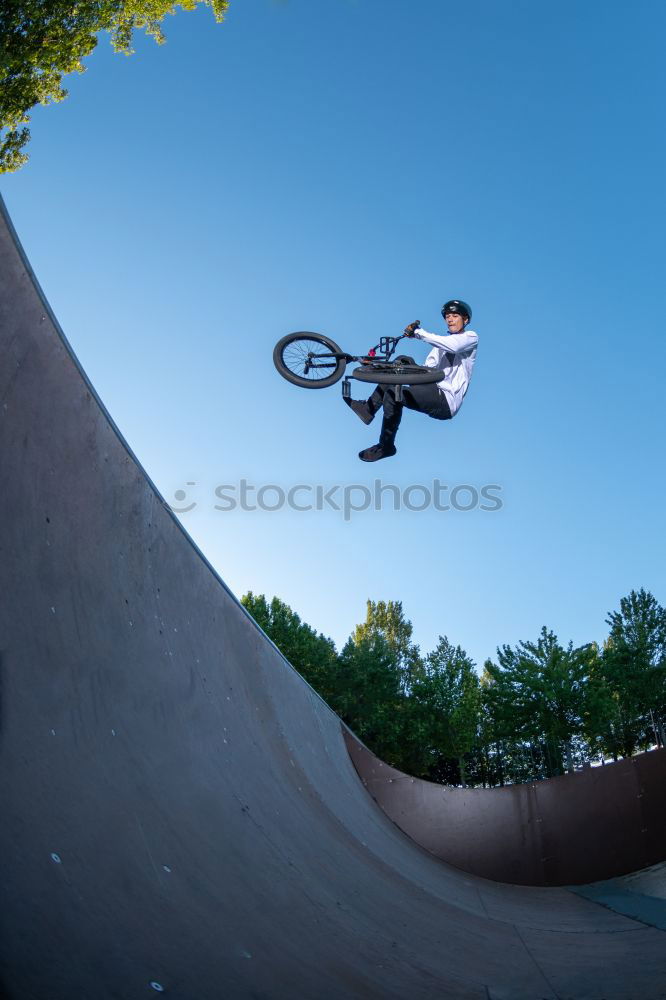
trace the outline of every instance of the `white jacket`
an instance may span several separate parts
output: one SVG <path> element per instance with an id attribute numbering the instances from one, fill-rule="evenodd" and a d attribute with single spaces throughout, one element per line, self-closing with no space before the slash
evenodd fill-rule
<path id="1" fill-rule="evenodd" d="M 477 332 L 468 330 L 455 334 L 437 335 L 420 328 L 415 331 L 415 337 L 433 346 L 424 363 L 428 367 L 441 368 L 444 372 L 446 377 L 437 383 L 438 389 L 446 395 L 452 417 L 457 412 L 467 391 L 476 357 L 478 340 Z"/>

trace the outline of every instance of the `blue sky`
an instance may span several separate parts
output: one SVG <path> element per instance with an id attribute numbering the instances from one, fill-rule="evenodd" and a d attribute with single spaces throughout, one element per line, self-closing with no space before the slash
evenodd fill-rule
<path id="1" fill-rule="evenodd" d="M 133 57 L 116 56 L 103 38 L 84 75 L 68 78 L 69 100 L 33 114 L 30 164 L 0 186 L 32 264 L 72 345 L 128 442 L 168 501 L 181 489 L 195 506 L 181 521 L 233 590 L 280 595 L 311 624 L 341 643 L 364 614 L 366 599 L 401 599 L 423 649 L 433 648 L 440 633 L 466 648 L 480 666 L 499 644 L 534 638 L 544 623 L 575 644 L 605 637 L 605 616 L 631 588 L 645 586 L 664 602 L 663 317 L 666 146 L 663 128 L 666 75 L 662 54 L 666 12 L 660 3 L 560 3 L 418 0 L 408 6 L 393 0 L 233 0 L 227 22 L 219 28 L 206 8 L 166 20 L 167 45 L 138 37 Z M 276 339 L 293 329 L 320 330 L 357 353 L 418 317 L 430 330 L 442 330 L 440 303 L 454 295 L 471 301 L 480 342 L 474 378 L 462 410 L 451 424 L 406 412 L 393 459 L 367 467 L 356 454 L 378 437 L 343 406 L 339 386 L 313 393 L 291 386 L 277 375 L 270 356 Z M 345 520 L 340 511 L 215 511 L 215 487 L 244 479 L 253 485 L 388 485 L 500 485 L 503 505 L 499 511 L 361 511 Z"/>

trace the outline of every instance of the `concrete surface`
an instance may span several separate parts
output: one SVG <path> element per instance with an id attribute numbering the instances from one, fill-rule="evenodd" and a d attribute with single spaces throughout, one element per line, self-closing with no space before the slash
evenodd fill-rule
<path id="1" fill-rule="evenodd" d="M 556 886 L 611 879 L 664 861 L 666 855 L 666 750 L 662 748 L 613 763 L 546 780 L 489 789 L 444 786 L 409 776 L 384 763 L 347 731 L 346 744 L 364 786 L 397 826 L 437 857 L 469 873 L 513 884 Z"/>

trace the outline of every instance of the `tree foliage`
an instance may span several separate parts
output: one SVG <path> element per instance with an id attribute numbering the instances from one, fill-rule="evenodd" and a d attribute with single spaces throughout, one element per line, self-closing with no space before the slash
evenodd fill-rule
<path id="1" fill-rule="evenodd" d="M 134 31 L 143 30 L 160 44 L 166 41 L 161 25 L 167 15 L 175 13 L 178 8 L 192 12 L 199 4 L 199 0 L 182 0 L 178 3 L 161 0 L 85 0 L 73 4 L 55 0 L 7 0 L 0 7 L 0 173 L 15 171 L 27 161 L 26 146 L 29 140 L 29 112 L 37 104 L 47 104 L 63 100 L 68 95 L 62 84 L 63 75 L 86 70 L 82 61 L 96 48 L 99 32 L 107 31 L 116 52 L 131 54 Z M 217 21 L 222 21 L 228 7 L 228 0 L 200 0 L 211 7 Z"/>
<path id="2" fill-rule="evenodd" d="M 479 679 L 472 661 L 460 646 L 454 647 L 446 637 L 440 636 L 437 647 L 426 657 L 424 673 L 414 683 L 412 695 L 417 707 L 415 713 L 422 728 L 429 758 L 428 777 L 437 778 L 447 773 L 446 762 L 453 759 L 457 764 L 460 783 L 465 786 L 466 780 L 465 758 L 477 741 L 481 698 Z"/>
<path id="3" fill-rule="evenodd" d="M 633 590 L 620 603 L 620 609 L 610 613 L 606 620 L 611 629 L 603 652 L 600 672 L 608 700 L 612 706 L 608 719 L 606 749 L 615 756 L 627 756 L 655 741 L 663 744 L 666 715 L 666 611 L 649 592 L 642 589 L 637 592 Z"/>
<path id="4" fill-rule="evenodd" d="M 333 685 L 337 667 L 337 655 L 335 645 L 332 640 L 317 632 L 308 625 L 287 605 L 275 596 L 269 603 L 264 595 L 257 595 L 249 592 L 241 598 L 241 603 L 294 667 L 325 699 L 330 701 L 334 693 Z"/>
<path id="5" fill-rule="evenodd" d="M 401 675 L 401 688 L 404 693 L 408 693 L 417 677 L 423 673 L 423 663 L 418 646 L 412 642 L 413 627 L 411 622 L 406 618 L 400 601 L 373 601 L 368 599 L 366 607 L 366 617 L 365 622 L 356 626 L 352 638 L 357 643 L 366 638 L 377 635 L 383 637 L 395 654 Z"/>
<path id="6" fill-rule="evenodd" d="M 573 769 L 577 742 L 583 732 L 584 692 L 594 652 L 587 646 L 574 649 L 571 643 L 564 649 L 553 632 L 543 627 L 536 642 L 520 642 L 514 649 L 506 645 L 497 650 L 498 662 L 486 661 L 485 683 L 487 703 L 493 716 L 495 740 L 513 749 L 519 769 L 527 763 L 528 770 L 540 770 L 543 776 L 550 777 Z"/>
<path id="7" fill-rule="evenodd" d="M 350 638 L 341 652 L 331 705 L 349 727 L 379 756 L 388 763 L 401 769 L 403 765 L 403 750 L 407 735 L 405 724 L 406 701 L 401 688 L 402 672 L 397 652 L 382 634 L 370 633 L 357 638 Z"/>
<path id="8" fill-rule="evenodd" d="M 424 657 L 413 640 L 413 628 L 399 601 L 367 601 L 365 622 L 357 625 L 339 655 L 332 641 L 317 633 L 279 599 L 245 595 L 242 602 L 286 656 L 367 746 L 386 762 L 407 773 L 446 783 L 490 786 L 552 777 L 588 762 L 627 755 L 662 741 L 666 707 L 666 612 L 650 593 L 632 591 L 606 619 L 611 631 L 602 649 L 594 642 L 578 647 L 561 644 L 554 632 L 544 626 L 535 640 L 498 647 L 495 661 L 489 659 L 480 678 L 468 653 L 441 634 L 435 649 Z"/>

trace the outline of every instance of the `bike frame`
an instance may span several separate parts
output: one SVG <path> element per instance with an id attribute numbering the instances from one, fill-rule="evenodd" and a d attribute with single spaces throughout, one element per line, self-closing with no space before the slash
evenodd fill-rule
<path id="1" fill-rule="evenodd" d="M 404 339 L 404 335 L 397 337 L 382 337 L 377 345 L 369 349 L 367 355 L 357 356 L 351 355 L 345 352 L 337 353 L 330 352 L 313 354 L 311 358 L 323 361 L 327 359 L 343 359 L 348 363 L 354 362 L 367 363 L 389 363 L 391 358 L 395 351 L 400 340 Z M 326 365 L 307 363 L 305 367 L 306 374 L 313 369 L 326 367 Z"/>

